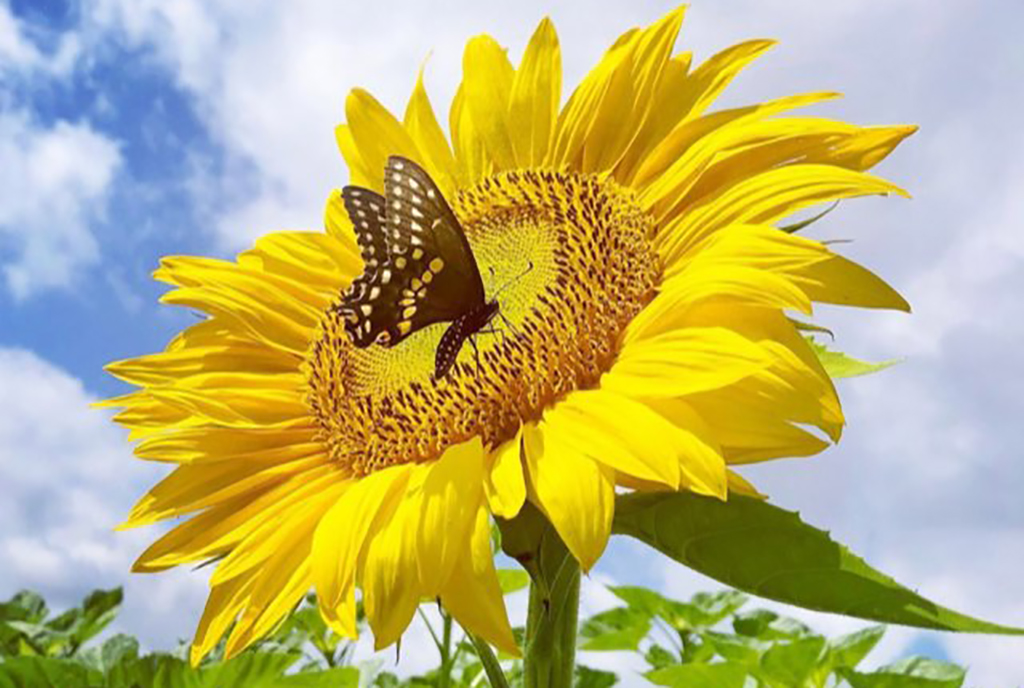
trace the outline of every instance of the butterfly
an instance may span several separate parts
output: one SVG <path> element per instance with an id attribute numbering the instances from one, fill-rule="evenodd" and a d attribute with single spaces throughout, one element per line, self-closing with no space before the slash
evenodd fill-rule
<path id="1" fill-rule="evenodd" d="M 348 185 L 341 190 L 344 205 L 355 230 L 364 263 L 364 272 L 354 280 L 335 309 L 345 318 L 345 329 L 356 347 L 365 348 L 374 343 L 391 348 L 423 327 L 440 322 L 451 322 L 436 348 L 434 378 L 443 379 L 454 364 L 464 343 L 486 328 L 500 311 L 497 298 L 486 299 L 480 271 L 464 230 L 439 189 L 426 171 L 406 157 L 390 156 L 385 167 L 385 192 L 383 196 L 371 190 Z"/>

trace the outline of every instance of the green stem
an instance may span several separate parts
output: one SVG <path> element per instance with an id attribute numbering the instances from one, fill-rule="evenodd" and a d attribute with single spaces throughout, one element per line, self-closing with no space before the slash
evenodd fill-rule
<path id="1" fill-rule="evenodd" d="M 441 664 L 438 684 L 438 688 L 447 688 L 450 684 L 450 677 L 452 665 L 451 647 L 452 617 L 446 613 L 442 613 L 443 619 L 443 629 L 441 649 Z"/>
<path id="2" fill-rule="evenodd" d="M 532 572 L 528 612 L 524 661 L 525 688 L 569 688 L 573 685 L 580 584 L 580 568 L 553 528 L 549 527 L 544 533 Z"/>
<path id="3" fill-rule="evenodd" d="M 509 688 L 509 685 L 497 658 L 486 641 L 472 633 L 466 633 L 476 650 L 478 657 L 489 680 L 492 688 Z"/>

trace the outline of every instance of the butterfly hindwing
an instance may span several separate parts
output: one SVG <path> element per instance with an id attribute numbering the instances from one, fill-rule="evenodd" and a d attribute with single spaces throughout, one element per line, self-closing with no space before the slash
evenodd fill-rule
<path id="1" fill-rule="evenodd" d="M 485 304 L 484 288 L 478 267 L 462 228 L 440 190 L 426 172 L 414 162 L 398 156 L 388 158 L 385 174 L 385 196 L 358 187 L 345 187 L 343 197 L 363 255 L 365 271 L 354 283 L 338 308 L 346 319 L 346 326 L 356 346 L 364 347 L 376 342 L 385 346 L 392 346 L 419 329 L 437 322 L 454 321 Z"/>

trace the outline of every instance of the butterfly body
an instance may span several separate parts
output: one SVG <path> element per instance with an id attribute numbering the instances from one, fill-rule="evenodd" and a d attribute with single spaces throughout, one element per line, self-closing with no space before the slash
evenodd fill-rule
<path id="1" fill-rule="evenodd" d="M 454 364 L 460 351 L 466 340 L 484 329 L 494 318 L 499 313 L 500 307 L 496 300 L 486 302 L 461 316 L 452 323 L 445 332 L 438 345 L 435 356 L 435 379 L 442 379 Z"/>
<path id="2" fill-rule="evenodd" d="M 452 322 L 438 345 L 435 357 L 435 379 L 443 378 L 453 366 L 464 343 L 489 324 L 499 311 L 497 300 L 486 301 L 481 275 L 464 230 L 439 189 L 427 173 L 411 160 L 391 155 L 385 169 L 385 192 L 383 196 L 368 189 L 349 186 L 342 190 L 343 201 L 354 228 L 364 263 L 364 271 L 351 285 L 336 308 L 345 319 L 345 327 L 354 345 L 362 349 L 373 344 L 392 347 L 419 330 L 437 322 Z"/>

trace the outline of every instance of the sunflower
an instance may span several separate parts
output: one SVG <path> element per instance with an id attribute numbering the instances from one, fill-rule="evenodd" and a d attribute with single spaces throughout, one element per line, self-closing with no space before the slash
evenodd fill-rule
<path id="1" fill-rule="evenodd" d="M 445 137 L 419 76 L 401 121 L 362 89 L 351 92 L 336 137 L 355 188 L 386 195 L 385 170 L 398 159 L 415 164 L 448 202 L 501 318 L 453 355 L 451 368 L 438 377 L 435 364 L 449 321 L 401 328 L 402 341 L 355 345 L 351 286 L 382 260 L 361 237 L 358 210 L 338 191 L 327 200 L 325 232 L 279 232 L 263 237 L 233 262 L 188 256 L 164 258 L 154 277 L 173 286 L 161 301 L 207 313 L 159 353 L 112 364 L 108 371 L 140 389 L 105 403 L 122 408 L 115 420 L 130 428 L 139 458 L 177 464 L 131 511 L 126 528 L 185 517 L 141 554 L 133 570 L 151 572 L 187 563 L 212 561 L 211 592 L 191 649 L 196 663 L 228 632 L 226 655 L 234 655 L 269 631 L 315 586 L 324 619 L 341 635 L 355 636 L 357 586 L 379 649 L 398 641 L 423 599 L 436 599 L 467 629 L 507 652 L 517 652 L 494 569 L 490 536 L 491 518 L 512 519 L 528 501 L 548 519 L 584 571 L 595 565 L 609 540 L 616 490 L 686 490 L 724 500 L 732 493 L 758 495 L 730 466 L 783 457 L 814 455 L 839 438 L 844 421 L 836 391 L 790 312 L 810 314 L 813 302 L 907 310 L 907 303 L 882 280 L 818 242 L 780 229 L 779 222 L 807 207 L 855 196 L 904 192 L 866 172 L 915 129 L 908 126 L 862 127 L 818 117 L 777 115 L 837 96 L 821 91 L 708 113 L 709 106 L 741 69 L 773 45 L 762 39 L 735 45 L 693 68 L 690 53 L 673 53 L 684 10 L 679 8 L 650 26 L 622 34 L 561 107 L 560 47 L 550 20 L 541 21 L 516 68 L 496 40 L 483 34 L 468 42 Z M 431 297 L 426 272 L 404 296 L 408 304 L 378 304 L 403 314 Z"/>

